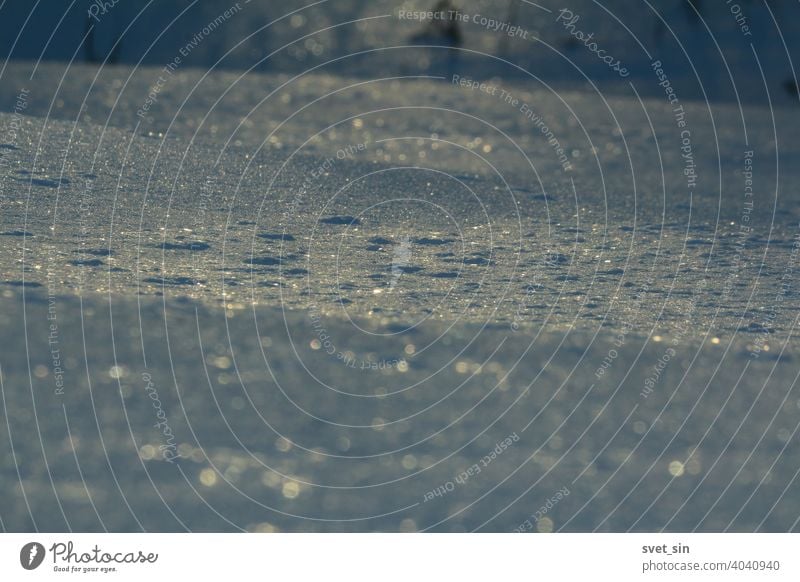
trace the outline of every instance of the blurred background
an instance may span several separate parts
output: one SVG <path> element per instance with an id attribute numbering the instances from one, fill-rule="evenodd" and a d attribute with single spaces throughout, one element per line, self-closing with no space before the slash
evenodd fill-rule
<path id="1" fill-rule="evenodd" d="M 9 0 L 0 5 L 0 56 L 13 59 L 165 66 L 200 33 L 201 38 L 182 61 L 188 67 L 285 72 L 316 71 L 333 74 L 371 77 L 377 69 L 390 74 L 413 74 L 460 67 L 476 77 L 535 78 L 562 86 L 586 87 L 594 83 L 603 91 L 631 92 L 627 84 L 561 26 L 551 26 L 563 7 L 580 17 L 574 28 L 593 34 L 599 45 L 624 63 L 632 81 L 651 75 L 649 65 L 656 58 L 672 69 L 671 79 L 685 98 L 766 103 L 767 97 L 760 82 L 761 69 L 772 92 L 771 99 L 779 103 L 797 98 L 789 56 L 798 54 L 799 3 L 791 0 L 712 2 L 708 0 L 618 0 L 557 2 L 553 0 L 456 0 L 452 2 L 379 0 L 364 2 L 353 0 L 306 1 L 226 0 L 76 1 Z M 454 35 L 445 25 L 433 27 L 414 19 L 396 17 L 400 11 L 445 9 L 458 10 L 465 16 Z M 427 48 L 412 51 L 395 48 L 411 44 L 459 46 L 458 54 Z M 520 27 L 525 35 L 493 30 L 484 18 Z M 657 84 L 647 83 L 637 88 L 643 96 L 661 93 Z M 225 23 L 211 34 L 202 36 L 202 30 L 221 16 Z"/>

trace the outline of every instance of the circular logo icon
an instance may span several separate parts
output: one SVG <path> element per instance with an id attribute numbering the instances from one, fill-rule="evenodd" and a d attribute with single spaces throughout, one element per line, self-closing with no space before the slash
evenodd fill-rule
<path id="1" fill-rule="evenodd" d="M 20 552 L 20 562 L 23 568 L 27 570 L 33 570 L 40 566 L 45 557 L 45 549 L 43 545 L 37 542 L 30 542 L 23 546 Z"/>

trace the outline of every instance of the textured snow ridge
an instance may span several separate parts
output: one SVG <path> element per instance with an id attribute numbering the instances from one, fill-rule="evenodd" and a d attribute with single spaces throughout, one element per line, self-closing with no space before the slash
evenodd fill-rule
<path id="1" fill-rule="evenodd" d="M 324 315 L 420 322 L 428 318 L 507 326 L 603 329 L 609 333 L 674 333 L 699 339 L 709 333 L 724 338 L 760 330 L 787 339 L 798 309 L 793 281 L 798 261 L 797 207 L 789 197 L 759 189 L 759 197 L 720 197 L 651 190 L 646 183 L 658 179 L 640 162 L 637 191 L 623 186 L 617 177 L 592 188 L 593 164 L 576 165 L 568 185 L 531 183 L 520 173 L 480 175 L 375 160 L 370 148 L 329 143 L 330 156 L 265 147 L 253 155 L 245 146 L 216 147 L 210 142 L 143 136 L 99 126 L 3 116 L 5 123 L 20 125 L 15 144 L 4 149 L 2 274 L 5 285 L 49 288 L 53 294 L 96 293 L 184 296 L 239 305 L 258 304 L 317 311 Z M 740 192 L 745 192 L 744 170 L 731 170 Z M 460 162 L 436 151 L 440 164 L 459 167 Z M 773 180 L 765 169 L 759 185 Z"/>

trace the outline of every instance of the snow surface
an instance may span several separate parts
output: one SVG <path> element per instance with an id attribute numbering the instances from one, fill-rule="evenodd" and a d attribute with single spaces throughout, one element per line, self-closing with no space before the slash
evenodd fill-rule
<path id="1" fill-rule="evenodd" d="M 3 434 L 0 476 L 9 486 L 0 507 L 4 530 L 499 531 L 785 531 L 798 528 L 800 396 L 796 389 L 800 223 L 796 96 L 788 92 L 797 4 L 743 2 L 755 35 L 745 38 L 730 13 L 716 8 L 701 22 L 677 2 L 663 6 L 667 32 L 613 3 L 574 2 L 572 9 L 608 52 L 624 57 L 632 75 L 621 80 L 555 23 L 556 3 L 520 4 L 515 15 L 483 2 L 462 2 L 465 14 L 506 14 L 569 57 L 570 61 L 469 23 L 459 55 L 432 46 L 377 51 L 365 57 L 337 59 L 350 53 L 405 44 L 423 24 L 397 18 L 397 9 L 430 8 L 422 4 L 329 2 L 296 13 L 218 61 L 251 31 L 291 9 L 253 0 L 202 41 L 174 71 L 164 72 L 186 41 L 230 6 L 219 3 L 162 3 L 136 21 L 133 3 L 120 3 L 99 21 L 94 42 L 106 47 L 131 22 L 111 65 L 87 61 L 81 46 L 86 6 L 71 9 L 57 27 L 54 14 L 32 13 L 51 41 L 24 27 L 27 2 L 0 7 L 0 39 L 20 38 L 0 71 L 0 308 Z M 332 24 L 373 16 L 371 20 L 314 34 L 260 63 L 263 53 Z M 680 101 L 672 104 L 649 62 L 659 59 Z M 168 15 L 188 5 L 186 17 L 167 30 Z M 453 75 L 484 83 L 484 88 L 464 88 Z M 639 36 L 625 36 L 610 10 Z M 148 36 L 166 30 L 152 48 Z"/>

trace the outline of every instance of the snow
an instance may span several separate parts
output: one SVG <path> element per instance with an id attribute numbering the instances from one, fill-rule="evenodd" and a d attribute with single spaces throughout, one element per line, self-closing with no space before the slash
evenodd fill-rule
<path id="1" fill-rule="evenodd" d="M 0 474 L 10 486 L 0 510 L 4 530 L 551 531 L 785 531 L 797 528 L 798 507 L 797 278 L 800 243 L 796 98 L 783 88 L 791 73 L 796 4 L 742 2 L 753 37 L 723 8 L 704 14 L 715 39 L 677 2 L 663 5 L 664 18 L 692 58 L 693 68 L 652 15 L 636 19 L 622 2 L 573 3 L 576 30 L 593 31 L 598 44 L 628 66 L 630 77 L 621 78 L 555 20 L 559 5 L 523 3 L 505 16 L 488 2 L 463 2 L 462 12 L 515 23 L 573 59 L 574 73 L 539 41 L 499 34 L 471 20 L 463 25 L 464 50 L 456 59 L 440 48 L 380 49 L 404 44 L 423 24 L 398 17 L 397 10 L 430 9 L 422 3 L 325 3 L 297 12 L 235 48 L 237 42 L 290 8 L 255 1 L 243 4 L 205 35 L 203 28 L 231 7 L 222 3 L 160 3 L 135 20 L 138 5 L 119 2 L 99 17 L 94 42 L 105 48 L 131 22 L 111 65 L 86 61 L 80 49 L 87 6 L 59 15 L 34 12 L 38 26 L 55 32 L 50 43 L 26 27 L 27 4 L 13 1 L 0 8 L 0 43 L 21 36 L 0 72 L 0 300 L 2 404 L 5 433 Z M 259 62 L 265 53 L 319 28 L 364 17 L 373 19 L 327 30 Z M 174 68 L 166 68 L 194 36 L 197 44 Z M 188 5 L 186 14 L 167 30 L 163 24 Z M 639 36 L 625 36 L 612 12 Z M 775 35 L 774 14 L 787 46 Z"/>

